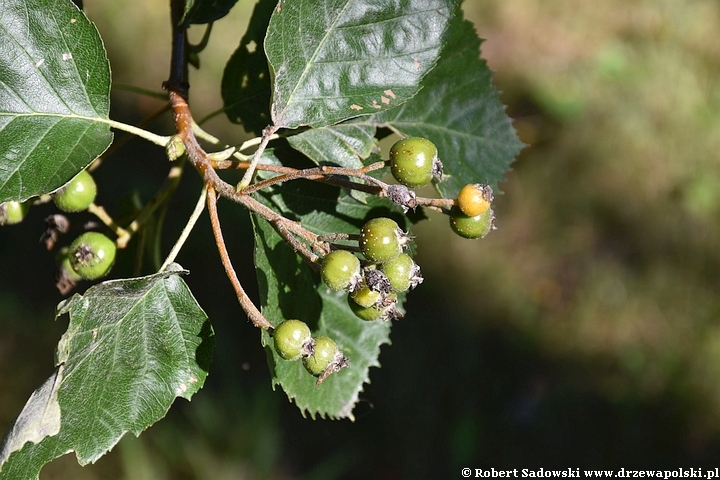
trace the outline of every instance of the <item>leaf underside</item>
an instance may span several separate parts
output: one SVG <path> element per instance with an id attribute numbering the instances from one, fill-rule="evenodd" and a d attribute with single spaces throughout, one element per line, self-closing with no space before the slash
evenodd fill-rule
<path id="1" fill-rule="evenodd" d="M 127 431 L 137 435 L 164 416 L 176 397 L 191 398 L 204 384 L 214 344 L 214 334 L 207 318 L 178 274 L 184 273 L 178 265 L 172 265 L 168 272 L 140 278 L 110 281 L 91 287 L 83 296 L 75 295 L 60 309 L 59 314 L 69 313 L 68 329 L 59 342 L 57 352 L 57 371 L 33 396 L 6 435 L 0 453 L 0 479 L 37 478 L 43 464 L 74 450 L 81 465 L 94 462 L 112 448 Z"/>
<path id="2" fill-rule="evenodd" d="M 5 0 L 0 11 L 0 201 L 13 200 L 23 201 L 30 197 L 54 191 L 64 184 L 104 151 L 112 141 L 112 134 L 107 123 L 109 108 L 110 70 L 103 45 L 96 28 L 70 0 Z"/>

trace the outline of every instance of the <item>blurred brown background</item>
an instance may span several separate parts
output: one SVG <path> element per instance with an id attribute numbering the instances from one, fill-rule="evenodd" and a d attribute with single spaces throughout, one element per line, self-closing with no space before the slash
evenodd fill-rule
<path id="1" fill-rule="evenodd" d="M 305 420 L 281 391 L 272 392 L 258 333 L 247 323 L 220 268 L 204 217 L 178 261 L 193 272 L 187 281 L 215 325 L 218 343 L 208 383 L 190 404 L 179 399 L 167 417 L 137 439 L 130 436 L 98 464 L 79 469 L 71 455 L 47 465 L 41 479 L 351 479 L 460 478 L 460 468 L 627 468 L 716 467 L 720 446 L 720 134 L 720 3 L 710 0 L 612 0 L 589 2 L 566 0 L 466 0 L 464 7 L 484 41 L 483 51 L 521 138 L 527 144 L 495 201 L 498 230 L 480 242 L 453 237 L 444 217 L 435 216 L 415 229 L 425 281 L 407 302 L 408 316 L 394 326 L 392 347 L 383 347 L 382 368 L 373 370 L 353 423 Z M 28 249 L 42 234 L 42 220 L 52 209 L 40 207 L 20 226 L 0 229 L 0 430 L 5 430 L 33 390 L 51 373 L 54 348 L 67 320 L 52 321 L 55 304 L 61 299 L 52 285 L 52 253 Z M 96 22 L 108 49 L 115 82 L 158 90 L 168 71 L 169 29 L 167 2 L 85 0 L 88 16 Z M 217 22 L 207 50 L 201 54 L 202 70 L 192 72 L 191 99 L 197 119 L 220 108 L 219 86 L 222 70 L 245 28 L 253 2 L 240 0 L 229 16 Z M 134 139 L 98 171 L 101 200 L 113 201 L 137 182 L 145 201 L 159 185 L 167 169 L 161 151 Z M 237 228 L 225 227 L 234 258 L 244 273 L 244 283 L 254 290 L 248 220 L 240 208 L 224 205 L 224 215 L 237 217 Z M 160 101 L 117 90 L 113 96 L 114 117 L 134 123 L 160 108 Z M 164 242 L 171 245 L 194 203 L 199 181 L 190 173 L 172 210 Z M 205 127 L 231 144 L 244 138 L 240 127 L 229 124 L 221 114 Z M 152 127 L 167 134 L 170 126 L 166 117 Z"/>

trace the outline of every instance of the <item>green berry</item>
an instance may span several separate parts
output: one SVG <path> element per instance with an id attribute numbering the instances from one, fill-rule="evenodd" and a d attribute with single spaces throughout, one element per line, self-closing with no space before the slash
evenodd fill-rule
<path id="1" fill-rule="evenodd" d="M 346 250 L 335 250 L 328 254 L 325 258 L 322 266 L 321 275 L 324 282 L 329 288 L 336 291 L 347 290 L 354 290 L 361 278 L 360 272 L 361 270 L 359 259 L 352 253 Z"/>
<path id="2" fill-rule="evenodd" d="M 415 287 L 423 281 L 419 267 L 407 253 L 401 253 L 398 257 L 382 265 L 381 269 L 388 279 L 392 290 L 396 292 L 403 292 Z"/>
<path id="3" fill-rule="evenodd" d="M 116 245 L 106 236 L 97 232 L 85 232 L 73 241 L 70 246 L 68 255 L 73 270 L 83 278 L 90 280 L 94 280 L 105 276 L 110 269 L 114 261 L 116 252 Z"/>
<path id="4" fill-rule="evenodd" d="M 86 210 L 95 199 L 97 192 L 97 187 L 93 178 L 87 170 L 83 170 L 53 195 L 54 202 L 59 209 L 65 212 L 77 212 Z"/>
<path id="5" fill-rule="evenodd" d="M 453 231 L 462 237 L 470 239 L 482 238 L 488 234 L 494 228 L 494 213 L 492 209 L 488 209 L 482 214 L 475 216 L 468 216 L 463 213 L 457 208 L 453 208 L 450 218 L 450 224 Z"/>
<path id="6" fill-rule="evenodd" d="M 427 185 L 432 179 L 434 174 L 438 169 L 437 162 L 439 164 L 437 148 L 432 142 L 424 138 L 418 137 L 409 137 L 396 142 L 391 148 L 389 156 L 391 170 L 392 174 L 397 181 L 410 188 L 418 188 Z"/>
<path id="7" fill-rule="evenodd" d="M 382 294 L 379 300 L 375 303 L 369 306 L 363 306 L 357 303 L 351 298 L 348 299 L 348 304 L 355 315 L 359 318 L 366 321 L 381 320 L 386 321 L 392 319 L 399 318 L 403 316 L 396 306 L 397 300 L 397 295 L 393 293 L 388 295 Z"/>
<path id="8" fill-rule="evenodd" d="M 376 304 L 381 298 L 381 292 L 370 289 L 364 282 L 361 286 L 350 294 L 350 298 L 354 301 L 353 302 L 363 307 L 370 307 Z"/>
<path id="9" fill-rule="evenodd" d="M 399 227 L 397 223 L 391 219 L 382 217 L 369 220 L 361 229 L 359 241 L 359 245 L 362 253 L 368 260 L 378 263 L 383 263 L 393 259 L 402 252 L 402 248 L 407 241 L 408 237 Z"/>
<path id="10" fill-rule="evenodd" d="M 313 345 L 310 329 L 304 322 L 292 319 L 284 321 L 274 329 L 273 334 L 274 344 L 276 352 L 285 360 L 296 360 L 312 353 Z"/>
<path id="11" fill-rule="evenodd" d="M 381 310 L 379 309 L 373 304 L 366 306 L 361 305 L 351 298 L 349 298 L 348 303 L 351 309 L 356 316 L 361 319 L 367 321 L 371 321 L 379 319 L 381 315 Z"/>
<path id="12" fill-rule="evenodd" d="M 308 372 L 314 376 L 320 376 L 330 367 L 332 363 L 336 361 L 338 354 L 342 355 L 339 350 L 335 342 L 331 339 L 325 336 L 320 336 L 315 339 L 315 348 L 314 353 L 303 359 L 303 364 Z"/>
<path id="13" fill-rule="evenodd" d="M 480 215 L 489 209 L 493 200 L 492 189 L 489 185 L 475 184 L 468 184 L 463 187 L 458 194 L 457 205 L 464 214 L 470 217 Z"/>
<path id="14" fill-rule="evenodd" d="M 0 226 L 16 224 L 21 223 L 30 207 L 29 202 L 22 203 L 15 201 L 8 201 L 6 202 L 0 203 Z"/>

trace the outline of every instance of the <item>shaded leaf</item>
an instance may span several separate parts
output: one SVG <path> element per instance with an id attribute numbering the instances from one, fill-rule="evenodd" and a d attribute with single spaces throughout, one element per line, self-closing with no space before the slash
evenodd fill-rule
<path id="1" fill-rule="evenodd" d="M 292 147 L 305 155 L 319 165 L 337 165 L 348 168 L 363 168 L 362 159 L 367 159 L 376 146 L 375 137 L 375 127 L 348 122 L 331 126 L 310 129 L 296 135 L 288 137 L 288 141 Z"/>
<path id="2" fill-rule="evenodd" d="M 204 24 L 212 22 L 226 16 L 238 0 L 185 0 L 184 14 L 180 24 L 187 26 L 194 24 Z"/>
<path id="3" fill-rule="evenodd" d="M 223 100 L 225 113 L 231 122 L 242 123 L 247 131 L 260 135 L 263 129 L 271 123 L 270 112 L 270 103 L 271 93 L 269 68 L 262 46 L 270 18 L 277 4 L 277 0 L 260 0 L 254 10 L 249 25 L 237 48 L 230 58 L 224 69 L 221 87 L 221 93 Z"/>
<path id="4" fill-rule="evenodd" d="M 75 451 L 80 465 L 94 462 L 114 446 L 128 430 L 137 435 L 164 416 L 176 397 L 190 398 L 204 385 L 214 343 L 214 334 L 207 318 L 178 274 L 184 272 L 175 264 L 168 272 L 140 278 L 110 281 L 92 287 L 83 295 L 75 295 L 63 305 L 58 314 L 69 314 L 69 325 L 57 348 L 57 371 L 32 397 L 6 436 L 0 454 L 0 478 L 37 478 L 42 465 L 70 451 Z"/>
<path id="5" fill-rule="evenodd" d="M 454 198 L 466 183 L 488 183 L 496 187 L 523 146 L 518 139 L 503 105 L 499 99 L 499 93 L 492 85 L 492 76 L 485 61 L 480 58 L 480 41 L 472 24 L 464 20 L 460 11 L 454 18 L 449 29 L 448 39 L 436 67 L 423 80 L 423 88 L 418 95 L 399 107 L 369 118 L 368 123 L 375 125 L 385 125 L 406 136 L 420 136 L 428 138 L 437 145 L 447 178 L 436 186 L 445 198 Z"/>
<path id="6" fill-rule="evenodd" d="M 22 200 L 58 189 L 104 151 L 113 140 L 109 125 L 102 120 L 108 120 L 110 83 L 110 71 L 104 48 L 96 28 L 70 0 L 6 0 L 0 10 L 0 202 L 8 200 Z"/>
<path id="7" fill-rule="evenodd" d="M 272 119 L 276 126 L 294 128 L 301 125 L 326 126 L 363 114 L 369 114 L 398 105 L 417 93 L 422 77 L 434 66 L 441 48 L 443 36 L 454 8 L 454 0 L 402 0 L 394 2 L 378 2 L 371 0 L 328 0 L 321 2 L 305 0 L 281 0 L 272 15 L 264 44 L 273 77 Z"/>

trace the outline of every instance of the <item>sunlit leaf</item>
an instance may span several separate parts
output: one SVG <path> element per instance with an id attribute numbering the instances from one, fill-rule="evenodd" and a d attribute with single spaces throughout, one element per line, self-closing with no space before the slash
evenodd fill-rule
<path id="1" fill-rule="evenodd" d="M 379 2 L 372 0 L 327 0 L 320 2 L 305 0 L 282 0 L 277 5 L 269 24 L 265 45 L 273 81 L 271 114 L 275 126 L 292 128 L 302 125 L 327 126 L 355 116 L 370 114 L 396 106 L 416 94 L 423 76 L 433 68 L 443 43 L 443 36 L 455 6 L 454 0 L 405 0 L 393 2 Z"/>
<path id="2" fill-rule="evenodd" d="M 204 384 L 214 343 L 214 334 L 207 318 L 180 277 L 181 268 L 173 264 L 169 272 L 133 279 L 110 281 L 92 287 L 83 295 L 74 295 L 61 309 L 59 314 L 70 314 L 68 329 L 59 342 L 57 352 L 57 370 L 43 386 L 35 392 L 14 424 L 7 433 L 0 451 L 0 479 L 37 478 L 42 465 L 70 451 L 75 451 L 80 465 L 94 462 L 115 445 L 127 431 L 137 435 L 164 416 L 176 397 L 191 398 Z"/>
<path id="3" fill-rule="evenodd" d="M 107 120 L 109 109 L 110 71 L 104 48 L 96 28 L 70 0 L 5 0 L 0 9 L 0 202 L 7 200 L 21 200 L 58 189 L 105 150 L 113 140 Z"/>
<path id="4" fill-rule="evenodd" d="M 466 183 L 488 183 L 496 187 L 523 146 L 518 139 L 503 105 L 499 99 L 499 93 L 492 85 L 492 76 L 485 61 L 480 58 L 480 41 L 472 24 L 464 20 L 459 12 L 451 23 L 447 41 L 437 65 L 423 80 L 423 89 L 414 98 L 396 108 L 369 118 L 368 123 L 375 125 L 386 125 L 406 136 L 420 136 L 428 138 L 437 145 L 447 178 L 437 185 L 444 198 L 453 198 Z"/>

